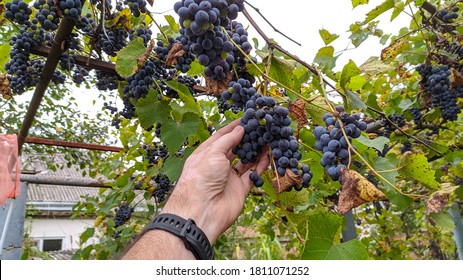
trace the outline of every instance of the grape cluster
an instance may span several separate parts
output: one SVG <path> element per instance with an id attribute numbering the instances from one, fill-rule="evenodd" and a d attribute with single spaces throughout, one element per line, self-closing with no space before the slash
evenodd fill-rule
<path id="1" fill-rule="evenodd" d="M 115 90 L 118 88 L 119 84 L 119 80 L 117 76 L 99 70 L 95 70 L 97 80 L 96 85 L 98 90 L 104 91 L 111 90 Z"/>
<path id="2" fill-rule="evenodd" d="M 252 45 L 248 42 L 248 33 L 242 24 L 236 21 L 231 21 L 231 28 L 227 28 L 228 35 L 233 41 L 237 46 L 233 46 L 233 59 L 235 63 L 237 68 L 241 70 L 245 68 L 247 61 L 247 59 L 245 55 L 249 55 L 252 49 Z"/>
<path id="3" fill-rule="evenodd" d="M 165 174 L 159 173 L 155 178 L 154 180 L 156 184 L 156 187 L 153 193 L 153 195 L 158 203 L 161 203 L 165 201 L 167 197 L 170 192 L 174 187 L 169 178 Z"/>
<path id="4" fill-rule="evenodd" d="M 27 23 L 28 21 L 29 23 L 30 15 L 32 14 L 32 10 L 28 5 L 26 2 L 19 0 L 14 0 L 11 2 L 7 2 L 5 5 L 6 10 L 5 13 L 5 17 L 17 23 L 22 25 Z"/>
<path id="5" fill-rule="evenodd" d="M 121 226 L 125 224 L 131 217 L 132 213 L 134 212 L 134 208 L 131 206 L 126 205 L 122 205 L 117 209 L 116 214 L 114 220 L 116 228 Z"/>
<path id="6" fill-rule="evenodd" d="M 361 120 L 360 115 L 356 114 L 349 115 L 342 106 L 335 107 L 336 113 L 325 113 L 323 117 L 326 127 L 318 126 L 314 128 L 313 133 L 316 139 L 315 148 L 323 153 L 320 163 L 326 170 L 328 175 L 332 180 L 336 181 L 340 180 L 342 172 L 346 167 L 349 162 L 350 153 L 349 146 L 353 138 L 357 138 L 361 135 L 361 131 L 363 131 L 367 128 L 367 124 Z"/>
<path id="7" fill-rule="evenodd" d="M 222 31 L 221 27 L 227 27 L 230 22 L 229 15 L 235 18 L 239 10 L 239 5 L 232 3 L 231 12 L 227 0 L 205 0 L 199 1 L 185 0 L 174 3 L 174 10 L 180 17 L 181 34 L 186 37 L 192 53 L 196 56 L 199 63 L 205 66 L 205 75 L 214 79 L 220 80 L 224 80 L 231 68 L 230 65 L 234 62 L 233 56 L 229 54 L 233 51 L 233 45 L 228 39 L 227 35 Z"/>
<path id="8" fill-rule="evenodd" d="M 449 121 L 454 121 L 458 118 L 458 114 L 461 112 L 461 108 L 458 106 L 457 99 L 460 94 L 460 91 L 451 87 L 450 80 L 451 71 L 447 65 L 441 65 L 427 66 L 423 64 L 418 67 L 417 70 L 423 78 L 421 82 L 424 86 L 425 90 L 431 93 L 432 105 L 441 109 L 441 112 L 444 122 Z"/>
<path id="9" fill-rule="evenodd" d="M 150 145 L 144 145 L 141 147 L 145 150 L 146 154 L 145 157 L 149 164 L 155 165 L 159 163 L 159 162 L 164 160 L 169 156 L 166 146 L 162 144 L 155 142 Z"/>
<path id="10" fill-rule="evenodd" d="M 73 82 L 79 85 L 80 84 L 85 81 L 85 77 L 89 76 L 89 74 L 88 70 L 82 67 L 78 66 L 76 66 L 72 74 L 72 78 Z"/>
<path id="11" fill-rule="evenodd" d="M 126 46 L 127 42 L 126 39 L 128 38 L 129 34 L 126 29 L 122 28 L 113 28 L 108 30 L 101 30 L 98 43 L 96 48 L 101 48 L 104 52 L 110 56 L 116 56 L 116 52 L 117 52 Z"/>
<path id="12" fill-rule="evenodd" d="M 75 21 L 78 21 L 80 17 L 82 10 L 82 4 L 81 0 L 59 0 L 58 6 L 65 17 Z"/>
<path id="13" fill-rule="evenodd" d="M 129 32 L 129 40 L 132 41 L 136 38 L 140 37 L 141 39 L 142 37 L 145 47 L 146 47 L 148 43 L 151 39 L 152 34 L 152 30 L 151 30 L 147 28 L 138 28 L 136 29 L 131 29 Z"/>
<path id="14" fill-rule="evenodd" d="M 43 28 L 48 31 L 58 30 L 58 24 L 59 26 L 60 19 L 58 15 L 58 11 L 56 7 L 55 8 L 54 0 L 37 0 L 34 4 L 34 8 L 37 9 L 36 18 L 40 23 Z"/>
<path id="15" fill-rule="evenodd" d="M 411 143 L 407 141 L 408 142 L 403 143 L 403 144 L 400 149 L 400 153 L 403 154 L 408 151 L 412 151 L 412 145 Z"/>
<path id="16" fill-rule="evenodd" d="M 219 102 L 219 109 L 222 113 L 226 110 L 231 110 L 236 113 L 240 110 L 243 110 L 246 106 L 247 102 L 257 93 L 256 89 L 253 87 L 250 81 L 243 78 L 241 78 L 236 81 L 230 82 L 228 89 L 221 93 L 221 99 Z"/>
<path id="17" fill-rule="evenodd" d="M 406 122 L 405 121 L 405 117 L 402 113 L 402 116 L 395 113 L 391 115 L 388 118 L 391 122 L 395 124 L 399 127 L 401 128 L 401 127 L 405 126 Z M 383 118 L 381 118 L 384 123 L 384 129 L 383 136 L 388 137 L 390 137 L 391 133 L 395 131 L 396 129 L 396 127 L 388 121 Z"/>
<path id="18" fill-rule="evenodd" d="M 436 17 L 440 19 L 445 23 L 452 23 L 454 19 L 457 19 L 459 15 L 458 14 L 459 9 L 457 6 L 451 9 L 453 10 L 449 11 L 448 9 L 444 9 L 437 12 Z"/>
<path id="19" fill-rule="evenodd" d="M 79 17 L 79 21 L 77 21 L 76 26 L 77 29 L 80 30 L 86 35 L 90 37 L 93 37 L 94 32 L 97 28 L 97 24 L 90 13 L 88 13 L 84 16 Z"/>
<path id="20" fill-rule="evenodd" d="M 280 176 L 285 176 L 288 169 L 295 174 L 302 178 L 302 186 L 293 186 L 296 190 L 300 190 L 304 187 L 308 187 L 312 174 L 308 165 L 299 162 L 303 155 L 299 152 L 299 144 L 295 136 L 293 136 L 294 130 L 290 127 L 291 121 L 288 109 L 277 105 L 274 98 L 263 96 L 256 92 L 246 103 L 246 110 L 241 120 L 241 124 L 245 130 L 245 134 L 239 145 L 231 149 L 240 159 L 243 164 L 256 161 L 264 146 L 269 145 L 271 150 L 274 163 L 271 165 L 274 171 Z M 250 174 L 250 179 L 254 182 L 255 186 L 262 186 L 263 180 L 258 178 L 256 172 Z"/>
<path id="21" fill-rule="evenodd" d="M 191 68 L 191 64 L 195 58 L 189 50 L 189 46 L 185 37 L 180 36 L 175 39 L 172 37 L 168 38 L 168 44 L 166 47 L 163 41 L 158 41 L 156 46 L 155 51 L 159 58 L 161 60 L 165 62 L 168 60 L 168 56 L 174 44 L 178 43 L 182 44 L 182 48 L 185 54 L 176 58 L 175 66 L 176 70 L 180 71 L 184 73 L 188 72 Z"/>
<path id="22" fill-rule="evenodd" d="M 129 7 L 131 11 L 133 16 L 138 17 L 142 14 L 140 13 L 146 13 L 147 11 L 147 4 L 145 0 L 125 0 L 124 3 L 125 4 Z"/>
<path id="23" fill-rule="evenodd" d="M 422 116 L 421 109 L 417 108 L 412 108 L 411 107 L 410 112 L 412 116 L 412 118 L 415 123 L 415 124 L 419 124 L 422 118 Z"/>

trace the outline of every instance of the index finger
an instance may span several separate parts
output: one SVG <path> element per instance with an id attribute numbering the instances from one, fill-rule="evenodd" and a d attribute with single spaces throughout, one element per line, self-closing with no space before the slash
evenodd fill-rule
<path id="1" fill-rule="evenodd" d="M 240 124 L 240 119 L 237 119 L 225 126 L 220 129 L 215 133 L 208 139 L 199 146 L 197 150 L 200 151 L 204 150 L 206 148 L 222 136 L 231 132 L 236 127 Z"/>

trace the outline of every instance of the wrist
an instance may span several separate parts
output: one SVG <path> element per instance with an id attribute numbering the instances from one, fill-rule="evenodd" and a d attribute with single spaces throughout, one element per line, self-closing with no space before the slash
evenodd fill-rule
<path id="1" fill-rule="evenodd" d="M 168 200 L 163 208 L 161 212 L 164 213 L 173 214 L 185 219 L 192 219 L 195 223 L 205 234 L 212 245 L 216 240 L 221 233 L 218 233 L 214 227 L 214 221 L 213 223 L 209 210 L 211 208 L 204 204 L 204 199 L 197 199 L 193 196 L 186 197 L 181 194 L 174 192 Z"/>

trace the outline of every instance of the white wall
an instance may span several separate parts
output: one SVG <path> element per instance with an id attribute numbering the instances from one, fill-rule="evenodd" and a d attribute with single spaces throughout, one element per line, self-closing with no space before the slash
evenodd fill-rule
<path id="1" fill-rule="evenodd" d="M 76 219 L 74 220 L 62 218 L 43 218 L 39 219 L 30 219 L 26 220 L 25 228 L 30 231 L 30 237 L 36 240 L 45 239 L 63 239 L 63 250 L 79 249 L 79 238 L 81 233 L 84 232 L 87 227 L 93 227 L 95 220 L 93 219 Z M 96 243 L 98 239 L 94 238 L 90 238 L 85 244 L 92 244 Z"/>

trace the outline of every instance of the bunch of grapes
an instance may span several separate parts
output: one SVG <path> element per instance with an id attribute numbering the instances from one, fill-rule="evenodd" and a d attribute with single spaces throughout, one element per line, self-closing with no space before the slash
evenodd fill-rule
<path id="1" fill-rule="evenodd" d="M 461 112 L 461 108 L 458 106 L 457 99 L 460 94 L 460 91 L 452 88 L 450 82 L 451 71 L 447 65 L 441 65 L 427 66 L 423 64 L 418 67 L 417 70 L 423 78 L 421 82 L 424 86 L 425 90 L 431 94 L 432 101 L 432 105 L 441 109 L 441 112 L 444 122 L 449 121 L 454 121 L 458 118 L 458 114 Z"/>
<path id="2" fill-rule="evenodd" d="M 246 110 L 241 120 L 241 124 L 245 130 L 245 134 L 239 145 L 231 149 L 240 159 L 243 164 L 256 161 L 264 146 L 269 145 L 272 151 L 272 155 L 274 162 L 271 166 L 276 173 L 280 176 L 285 176 L 288 169 L 294 174 L 302 178 L 302 186 L 293 186 L 296 190 L 300 190 L 304 187 L 308 187 L 310 181 L 312 177 L 309 166 L 299 162 L 303 155 L 299 152 L 299 145 L 295 136 L 293 136 L 294 130 L 290 127 L 291 123 L 288 109 L 277 105 L 274 98 L 263 96 L 256 92 L 246 103 Z M 250 178 L 257 187 L 262 186 L 263 182 L 255 172 L 251 173 Z"/>
<path id="3" fill-rule="evenodd" d="M 456 5 L 451 11 L 444 9 L 437 12 L 436 17 L 440 19 L 445 23 L 452 23 L 454 19 L 457 19 L 459 15 L 458 14 L 459 9 Z"/>
<path id="4" fill-rule="evenodd" d="M 175 3 L 174 7 L 174 11 L 179 15 L 182 35 L 188 39 L 191 51 L 197 58 L 200 64 L 206 66 L 205 73 L 206 76 L 221 80 L 225 79 L 227 72 L 231 69 L 230 66 L 234 61 L 227 60 L 229 53 L 233 51 L 233 44 L 228 39 L 226 34 L 222 31 L 221 26 L 225 27 L 229 25 L 228 10 L 229 6 L 227 1 L 223 0 L 212 1 L 208 0 L 199 1 L 199 4 L 192 0 L 183 0 Z"/>
<path id="5" fill-rule="evenodd" d="M 5 13 L 5 17 L 21 25 L 23 25 L 29 22 L 30 16 L 32 14 L 32 10 L 28 5 L 27 3 L 21 0 L 14 0 L 11 2 L 7 2 L 5 5 L 6 10 Z"/>
<path id="6" fill-rule="evenodd" d="M 176 58 L 175 65 L 176 70 L 184 73 L 188 72 L 191 68 L 191 64 L 195 58 L 191 52 L 190 52 L 188 43 L 186 37 L 180 36 L 175 39 L 171 36 L 168 40 L 168 45 L 165 47 L 164 42 L 160 41 L 157 42 L 157 46 L 155 49 L 156 54 L 158 55 L 159 59 L 166 62 L 168 59 L 168 55 L 174 45 L 174 44 L 178 43 L 182 44 L 182 48 L 184 52 L 183 55 Z"/>
<path id="7" fill-rule="evenodd" d="M 41 25 L 45 30 L 50 31 L 57 30 L 59 25 L 60 19 L 58 15 L 58 11 L 54 4 L 54 0 L 37 0 L 34 4 L 34 8 L 37 9 L 36 18 L 41 24 Z"/>
<path id="8" fill-rule="evenodd" d="M 349 146 L 353 138 L 358 138 L 361 134 L 361 132 L 367 128 L 367 124 L 360 120 L 360 115 L 356 114 L 349 115 L 342 106 L 337 106 L 335 109 L 335 113 L 327 113 L 323 115 L 326 127 L 318 126 L 314 128 L 313 133 L 316 139 L 315 148 L 323 153 L 320 163 L 326 170 L 328 175 L 332 180 L 336 181 L 340 180 L 342 171 L 348 165 L 350 155 Z"/>
<path id="9" fill-rule="evenodd" d="M 146 47 L 148 43 L 151 39 L 152 34 L 152 30 L 151 30 L 147 28 L 138 28 L 136 29 L 131 29 L 129 32 L 129 40 L 132 41 L 136 38 L 140 37 L 141 39 L 142 37 L 145 47 Z"/>
<path id="10" fill-rule="evenodd" d="M 131 11 L 133 16 L 138 17 L 142 14 L 140 13 L 146 13 L 147 11 L 147 4 L 145 0 L 125 0 L 124 3 L 125 4 L 129 7 Z"/>
<path id="11" fill-rule="evenodd" d="M 230 82 L 228 89 L 221 93 L 221 101 L 219 101 L 219 108 L 220 112 L 224 112 L 226 110 L 231 110 L 236 113 L 240 110 L 243 110 L 246 106 L 247 102 L 257 93 L 256 89 L 253 87 L 250 81 L 243 78 L 239 78 L 236 82 L 234 81 Z"/>
<path id="12" fill-rule="evenodd" d="M 405 126 L 406 122 L 405 121 L 405 117 L 402 113 L 402 116 L 395 113 L 391 115 L 388 118 L 391 122 L 395 124 L 399 127 L 401 128 L 401 127 Z M 385 137 L 389 137 L 393 131 L 394 132 L 396 129 L 396 127 L 394 125 L 387 121 L 382 118 L 385 123 L 384 126 L 384 130 L 383 134 Z"/>
<path id="13" fill-rule="evenodd" d="M 117 209 L 116 214 L 114 219 L 115 225 L 116 228 L 121 226 L 125 224 L 131 217 L 132 213 L 134 212 L 134 208 L 132 206 L 124 205 L 126 204 L 122 205 Z"/>
<path id="14" fill-rule="evenodd" d="M 75 61 L 76 55 L 74 54 L 70 55 L 69 51 L 63 52 L 60 58 L 59 64 L 62 70 L 65 70 L 70 71 L 76 66 L 76 62 Z"/>
<path id="15" fill-rule="evenodd" d="M 77 21 L 76 26 L 77 29 L 80 30 L 86 35 L 90 37 L 93 37 L 94 32 L 97 28 L 97 25 L 95 21 L 90 13 L 87 13 L 86 15 L 79 18 L 79 21 Z"/>
<path id="16" fill-rule="evenodd" d="M 116 56 L 116 53 L 127 45 L 126 39 L 128 38 L 129 34 L 126 29 L 122 28 L 114 28 L 107 30 L 103 30 L 100 32 L 99 41 L 96 46 L 110 56 Z"/>
<path id="17" fill-rule="evenodd" d="M 233 58 L 237 68 L 242 70 L 246 66 L 247 60 L 245 55 L 249 55 L 252 49 L 252 45 L 248 42 L 248 33 L 241 23 L 232 20 L 231 24 L 231 28 L 227 28 L 228 35 L 233 41 L 237 46 L 233 46 Z M 246 54 L 242 54 L 243 50 Z"/>
<path id="18" fill-rule="evenodd" d="M 111 90 L 115 90 L 118 88 L 119 84 L 119 80 L 117 76 L 99 70 L 95 70 L 97 80 L 96 85 L 98 90 L 104 91 Z"/>
<path id="19" fill-rule="evenodd" d="M 88 70 L 82 67 L 78 66 L 76 66 L 72 74 L 72 79 L 74 83 L 79 84 L 80 84 L 85 81 L 85 77 L 89 76 L 89 74 Z"/>
<path id="20" fill-rule="evenodd" d="M 153 193 L 153 195 L 158 203 L 161 203 L 165 201 L 168 195 L 174 187 L 169 178 L 169 177 L 164 174 L 160 173 L 155 177 L 154 182 L 155 180 L 156 186 L 156 187 Z"/>
<path id="21" fill-rule="evenodd" d="M 155 165 L 159 163 L 159 162 L 164 160 L 169 156 L 166 146 L 162 144 L 155 142 L 150 145 L 143 145 L 142 148 L 145 149 L 146 154 L 145 157 L 149 164 Z"/>
<path id="22" fill-rule="evenodd" d="M 80 17 L 82 10 L 82 4 L 81 0 L 59 0 L 58 6 L 66 18 L 76 21 L 78 21 Z"/>
<path id="23" fill-rule="evenodd" d="M 412 108 L 411 107 L 410 112 L 412 116 L 412 118 L 415 123 L 415 124 L 419 124 L 422 118 L 422 116 L 421 109 L 417 108 Z"/>

